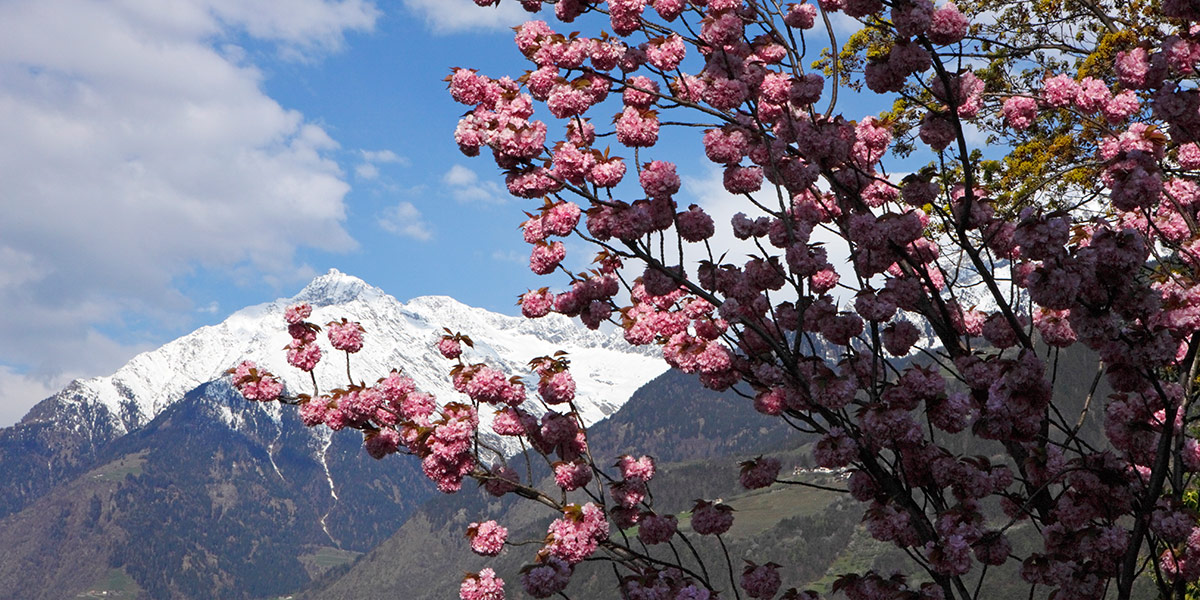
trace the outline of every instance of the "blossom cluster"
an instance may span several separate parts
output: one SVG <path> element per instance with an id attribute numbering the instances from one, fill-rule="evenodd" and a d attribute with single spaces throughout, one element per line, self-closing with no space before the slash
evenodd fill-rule
<path id="1" fill-rule="evenodd" d="M 1196 468 L 1195 444 L 1186 430 L 1188 395 L 1169 375 L 1195 358 L 1200 319 L 1200 213 L 1197 71 L 1200 29 L 1190 25 L 1199 14 L 1182 2 L 1163 3 L 1164 16 L 1190 24 L 1092 57 L 1084 73 L 1056 72 L 1000 84 L 994 73 L 963 66 L 965 53 L 990 51 L 972 39 L 980 30 L 953 2 L 837 0 L 779 6 L 734 0 L 555 2 L 553 16 L 564 23 L 604 8 L 615 36 L 563 35 L 546 21 L 530 21 L 516 31 L 515 44 L 536 70 L 518 82 L 457 70 L 451 79 L 451 96 L 475 108 L 460 123 L 457 138 L 468 155 L 488 146 L 515 195 L 540 199 L 542 206 L 524 227 L 534 273 L 557 271 L 566 253 L 545 229 L 555 210 L 572 215 L 553 235 L 578 235 L 601 247 L 596 272 L 575 275 L 561 294 L 545 288 L 522 295 L 522 312 L 534 319 L 556 311 L 594 328 L 607 319 L 620 326 L 630 344 L 658 346 L 666 362 L 714 389 L 743 388 L 757 410 L 817 435 L 811 449 L 817 466 L 850 472 L 850 493 L 868 506 L 864 520 L 871 535 L 915 553 L 938 585 L 917 587 L 867 574 L 844 582 L 850 597 L 944 594 L 978 565 L 1000 565 L 1016 557 L 1000 523 L 980 506 L 998 498 L 1011 519 L 1034 518 L 1045 531 L 1045 546 L 1020 557 L 1024 580 L 1082 598 L 1109 581 L 1132 585 L 1118 558 L 1148 544 L 1170 578 L 1200 575 L 1183 512 L 1146 508 Z M 1039 208 L 1035 199 L 1014 207 L 1009 191 L 994 186 L 969 150 L 971 128 L 984 128 L 1016 144 L 1055 131 L 1057 145 L 1075 126 L 1081 140 L 1093 140 L 1100 207 L 1074 213 Z M 839 10 L 879 32 L 861 67 L 861 82 L 873 93 L 906 95 L 906 108 L 852 120 L 815 107 L 840 80 L 799 68 L 808 30 Z M 1098 354 L 1113 394 L 1102 400 L 1108 451 L 1084 445 L 1061 449 L 1047 431 L 1078 432 L 1055 405 L 1056 351 L 1078 344 Z M 682 205 L 679 167 L 660 156 L 669 114 L 694 116 L 693 139 L 721 173 L 724 190 L 751 201 L 725 225 L 700 204 Z M 626 473 L 609 488 L 622 507 L 617 524 L 648 523 L 642 541 L 657 542 L 671 529 L 666 519 L 636 506 L 646 497 L 642 482 Z M 884 160 L 919 141 L 942 161 L 897 182 L 887 175 Z M 960 456 L 942 441 L 956 435 L 1001 442 L 1006 462 Z M 763 456 L 742 465 L 741 480 L 748 489 L 771 485 L 779 478 L 779 460 Z M 589 484 L 591 471 L 566 459 L 555 465 L 556 483 L 566 491 Z M 774 596 L 769 568 L 753 566 L 742 586 L 752 595 Z M 754 249 L 746 255 L 708 248 L 722 227 Z M 724 530 L 711 507 L 697 505 L 698 532 Z M 532 120 L 539 104 L 564 125 L 565 138 L 554 142 L 551 124 Z M 630 165 L 596 143 L 610 138 L 645 162 Z M 593 113 L 605 103 L 620 104 L 607 132 Z M 934 346 L 940 369 L 904 362 Z M 835 232 L 851 264 L 839 268 L 826 233 Z M 513 135 L 538 137 L 542 147 L 507 145 Z"/>

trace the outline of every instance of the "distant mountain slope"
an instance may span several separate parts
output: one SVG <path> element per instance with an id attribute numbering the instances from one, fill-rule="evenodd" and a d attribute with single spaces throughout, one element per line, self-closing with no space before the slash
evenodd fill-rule
<path id="1" fill-rule="evenodd" d="M 713 498 L 743 493 L 737 481 L 738 462 L 759 453 L 797 446 L 806 440 L 781 421 L 753 412 L 749 400 L 730 392 L 719 393 L 703 388 L 695 377 L 670 370 L 641 387 L 619 411 L 589 429 L 589 443 L 597 460 L 608 466 L 623 453 L 651 454 L 659 460 L 660 474 L 652 484 L 657 507 L 669 513 L 688 510 L 697 496 Z M 509 528 L 511 540 L 534 540 L 544 538 L 546 525 L 555 517 L 541 505 L 509 497 L 498 501 L 467 485 L 459 494 L 433 497 L 410 517 L 397 533 L 350 566 L 333 571 L 301 596 L 306 600 L 351 600 L 392 597 L 445 600 L 456 597 L 462 573 L 490 566 L 510 582 L 510 597 L 520 599 L 518 571 L 530 559 L 536 548 L 508 549 L 500 559 L 484 559 L 472 554 L 462 534 L 470 522 L 496 518 Z M 611 569 L 602 564 L 597 570 L 583 564 L 569 597 L 578 598 L 578 590 L 588 590 L 584 598 L 610 598 Z"/>
<path id="2" fill-rule="evenodd" d="M 753 410 L 749 400 L 732 393 L 718 394 L 700 387 L 694 377 L 670 371 L 645 385 L 615 414 L 589 429 L 591 444 L 602 465 L 621 453 L 648 453 L 660 458 L 659 472 L 652 484 L 656 510 L 670 514 L 685 513 L 696 498 L 722 498 L 737 509 L 735 526 L 726 539 L 738 574 L 742 557 L 761 562 L 776 560 L 784 564 L 784 585 L 827 589 L 838 574 L 871 568 L 915 572 L 906 555 L 892 545 L 874 541 L 860 525 L 864 506 L 845 495 L 807 488 L 780 485 L 747 493 L 737 482 L 738 461 L 763 453 L 781 458 L 787 471 L 812 464 L 806 444 L 813 439 Z M 466 488 L 457 495 L 433 497 L 412 516 L 397 533 L 351 565 L 333 571 L 300 596 L 305 600 L 352 600 L 391 597 L 438 600 L 455 598 L 462 572 L 491 567 L 508 583 L 509 598 L 528 598 L 519 588 L 519 569 L 530 562 L 536 547 L 507 548 L 499 558 L 486 559 L 473 555 L 462 535 L 469 523 L 494 518 L 510 529 L 509 540 L 541 540 L 553 515 L 540 505 L 518 499 L 498 501 Z M 1083 408 L 1098 367 L 1095 355 L 1082 349 L 1055 353 L 1053 360 L 1058 366 L 1055 400 L 1072 421 L 1083 413 L 1080 438 L 1104 446 L 1102 400 L 1109 390 L 1102 380 L 1086 414 Z M 566 592 L 573 600 L 601 600 L 615 597 L 611 568 L 602 563 L 581 563 Z M 1000 443 L 957 435 L 938 441 L 965 455 L 1001 453 Z M 1008 565 L 982 597 L 1004 598 L 1029 594 Z M 694 542 L 710 568 L 724 569 L 723 555 L 712 540 L 701 539 Z M 827 486 L 844 487 L 845 483 L 835 477 L 811 472 L 794 477 L 812 478 Z M 1021 539 L 1030 544 L 1027 531 Z"/>
<path id="3" fill-rule="evenodd" d="M 732 392 L 718 393 L 701 386 L 695 376 L 672 370 L 664 373 L 638 390 L 618 412 L 594 426 L 589 431 L 591 442 L 598 454 L 607 458 L 627 454 L 647 454 L 667 463 L 754 453 L 769 448 L 779 448 L 789 439 L 800 445 L 802 438 L 780 419 L 754 412 L 751 400 Z"/>

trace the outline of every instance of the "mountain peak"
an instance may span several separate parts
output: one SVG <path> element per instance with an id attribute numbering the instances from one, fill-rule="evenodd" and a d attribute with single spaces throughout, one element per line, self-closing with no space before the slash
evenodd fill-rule
<path id="1" fill-rule="evenodd" d="M 376 298 L 386 295 L 382 290 L 369 284 L 357 277 L 343 273 L 332 267 L 328 272 L 315 278 L 290 301 L 293 302 L 306 302 L 316 307 L 335 305 L 349 302 L 358 299 L 369 299 Z"/>

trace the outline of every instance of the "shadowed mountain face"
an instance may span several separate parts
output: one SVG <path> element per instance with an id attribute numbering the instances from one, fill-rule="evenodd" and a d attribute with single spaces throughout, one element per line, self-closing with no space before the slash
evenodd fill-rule
<path id="1" fill-rule="evenodd" d="M 224 382 L 203 385 L 138 431 L 116 441 L 103 452 L 98 466 L 0 522 L 0 598 L 64 598 L 95 587 L 112 569 L 125 573 L 150 598 L 256 598 L 293 592 L 329 566 L 321 557 L 353 557 L 389 537 L 415 508 L 436 492 L 425 481 L 415 458 L 377 461 L 366 456 L 352 431 L 332 438 L 324 447 L 310 448 L 313 438 L 290 410 L 277 419 L 261 406 L 245 402 Z"/>

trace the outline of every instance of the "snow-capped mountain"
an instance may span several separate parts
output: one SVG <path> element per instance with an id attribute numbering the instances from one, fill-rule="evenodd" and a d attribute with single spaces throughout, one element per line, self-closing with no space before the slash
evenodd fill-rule
<path id="1" fill-rule="evenodd" d="M 618 333 L 592 332 L 557 314 L 536 320 L 498 315 L 439 295 L 402 302 L 359 279 L 335 270 L 316 278 L 296 296 L 240 310 L 217 325 L 202 328 L 135 358 L 111 375 L 78 381 L 35 406 L 18 425 L 0 429 L 0 589 L 22 589 L 21 598 L 75 597 L 119 567 L 151 598 L 274 597 L 289 595 L 325 572 L 318 555 L 347 560 L 388 538 L 422 504 L 437 493 L 413 457 L 369 458 L 357 432 L 304 427 L 293 407 L 245 401 L 232 387 L 224 372 L 247 358 L 280 376 L 291 393 L 312 392 L 310 375 L 288 365 L 284 348 L 290 340 L 282 314 L 289 305 L 304 301 L 314 306 L 310 321 L 322 325 L 345 318 L 363 325 L 365 344 L 349 363 L 354 382 L 372 382 L 398 368 L 443 403 L 463 399 L 450 385 L 452 363 L 435 350 L 444 327 L 471 336 L 475 347 L 464 349 L 465 359 L 523 376 L 534 389 L 529 359 L 567 351 L 577 385 L 576 406 L 590 424 L 616 412 L 641 386 L 668 369 L 660 357 L 628 348 Z M 321 336 L 317 339 L 326 355 L 314 373 L 321 391 L 348 385 L 346 357 Z M 23 570 L 34 561 L 41 567 L 33 578 Z M 527 404 L 536 413 L 536 393 L 531 391 Z M 57 549 L 53 559 L 43 557 L 45 546 Z M 491 420 L 493 411 L 482 409 L 481 420 Z"/>
<path id="2" fill-rule="evenodd" d="M 578 387 L 577 403 L 585 420 L 591 424 L 614 412 L 642 385 L 667 369 L 662 360 L 629 348 L 618 335 L 590 331 L 557 314 L 534 320 L 507 316 L 467 306 L 446 296 L 417 297 L 405 304 L 358 278 L 333 270 L 316 278 L 296 296 L 239 310 L 220 324 L 200 328 L 157 349 L 138 355 L 112 375 L 76 381 L 47 401 L 54 410 L 34 410 L 22 423 L 48 419 L 88 436 L 104 431 L 115 437 L 140 428 L 195 387 L 222 377 L 223 372 L 246 358 L 280 376 L 291 393 L 312 392 L 309 375 L 287 364 L 283 347 L 290 341 L 283 318 L 284 308 L 298 302 L 308 302 L 314 309 L 309 321 L 320 324 L 344 318 L 361 323 L 365 330 L 365 348 L 352 356 L 350 368 L 355 381 L 373 382 L 395 367 L 414 379 L 419 389 L 433 394 L 443 402 L 462 398 L 450 385 L 448 373 L 452 363 L 439 355 L 434 346 L 444 327 L 469 335 L 476 345 L 466 349 L 468 361 L 483 362 L 516 375 L 529 376 L 528 360 L 562 350 L 568 353 Z M 334 351 L 323 336 L 319 338 L 325 356 L 315 372 L 321 390 L 347 385 L 345 353 Z M 277 413 L 279 405 L 263 407 Z M 231 415 L 230 425 L 236 427 L 236 419 Z"/>

